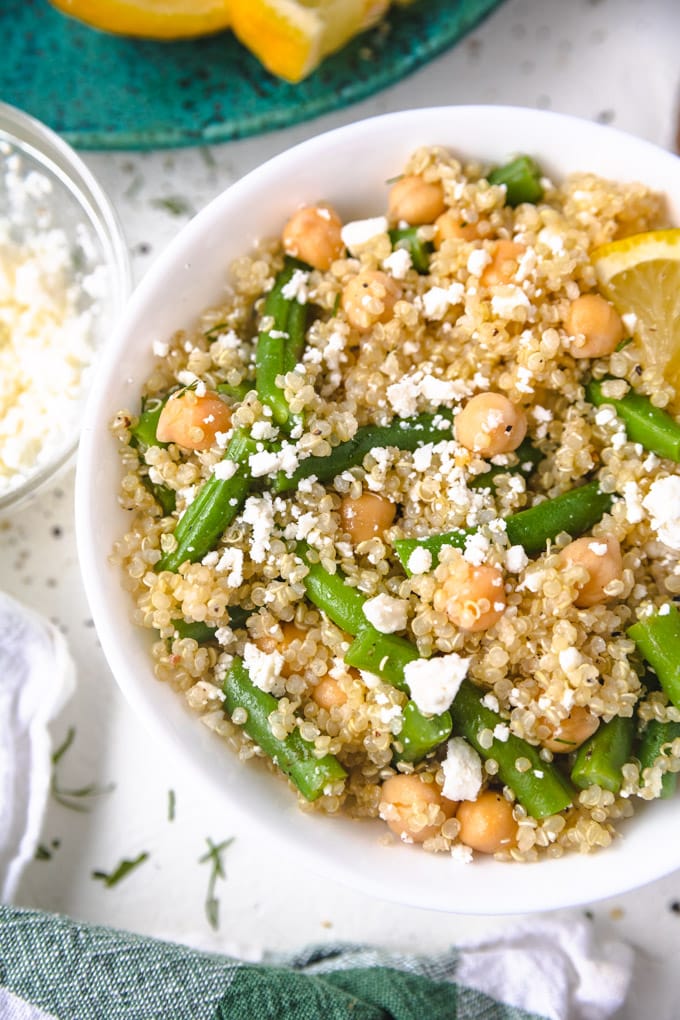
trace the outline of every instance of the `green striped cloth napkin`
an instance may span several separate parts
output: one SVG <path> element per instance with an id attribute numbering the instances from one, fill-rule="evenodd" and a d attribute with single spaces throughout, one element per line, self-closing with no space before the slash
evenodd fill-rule
<path id="1" fill-rule="evenodd" d="M 10 1020 L 219 1020 L 499 1020 L 602 1020 L 613 1015 L 625 999 L 632 965 L 632 951 L 621 943 L 597 944 L 586 921 L 565 925 L 539 923 L 516 931 L 512 936 L 432 955 L 405 955 L 362 946 L 322 945 L 288 956 L 270 956 L 262 963 L 247 963 L 177 944 L 74 921 L 67 917 L 0 905 L 0 1017 Z"/>

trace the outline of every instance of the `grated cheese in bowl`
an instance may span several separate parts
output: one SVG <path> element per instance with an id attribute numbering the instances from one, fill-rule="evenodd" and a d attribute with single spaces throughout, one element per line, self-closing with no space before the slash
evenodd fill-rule
<path id="1" fill-rule="evenodd" d="M 77 445 L 80 419 L 100 348 L 129 291 L 129 267 L 125 244 L 116 218 L 104 194 L 77 155 L 45 126 L 0 102 L 0 510 L 22 502 L 71 459 Z"/>

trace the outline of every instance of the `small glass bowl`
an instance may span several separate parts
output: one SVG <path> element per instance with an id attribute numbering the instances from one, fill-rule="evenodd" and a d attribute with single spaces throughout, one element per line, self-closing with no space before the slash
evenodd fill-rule
<path id="1" fill-rule="evenodd" d="M 0 101 L 0 512 L 13 510 L 55 477 L 72 459 L 78 444 L 82 412 L 98 357 L 131 291 L 131 273 L 127 246 L 119 220 L 107 196 L 76 152 L 43 123 Z M 50 342 L 42 349 L 38 337 Z"/>

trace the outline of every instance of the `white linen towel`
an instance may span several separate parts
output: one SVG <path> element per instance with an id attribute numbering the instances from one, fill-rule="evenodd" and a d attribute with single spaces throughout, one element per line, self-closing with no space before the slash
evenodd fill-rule
<path id="1" fill-rule="evenodd" d="M 51 778 L 51 742 L 47 724 L 58 714 L 75 688 L 75 668 L 64 637 L 58 629 L 39 613 L 26 607 L 5 593 L 0 592 L 0 902 L 6 903 L 12 900 L 23 868 L 33 857 L 37 846 Z"/>

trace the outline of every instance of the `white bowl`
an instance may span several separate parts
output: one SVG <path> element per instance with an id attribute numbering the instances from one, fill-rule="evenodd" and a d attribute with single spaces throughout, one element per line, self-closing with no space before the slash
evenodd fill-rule
<path id="1" fill-rule="evenodd" d="M 643 805 L 611 848 L 588 856 L 574 854 L 522 866 L 478 858 L 470 865 L 402 845 L 384 846 L 384 824 L 300 812 L 289 789 L 264 770 L 240 761 L 186 709 L 183 699 L 153 677 L 149 652 L 150 634 L 130 624 L 132 605 L 107 557 L 116 538 L 126 530 L 125 514 L 117 506 L 119 468 L 116 445 L 107 428 L 117 409 L 138 407 L 140 389 L 152 366 L 152 344 L 191 324 L 202 309 L 220 299 L 226 268 L 234 256 L 247 252 L 260 237 L 275 235 L 297 204 L 324 199 L 331 201 L 345 219 L 374 215 L 385 206 L 386 181 L 398 173 L 412 150 L 421 145 L 441 145 L 467 157 L 501 162 L 519 151 L 535 156 L 547 175 L 557 179 L 569 171 L 589 170 L 620 180 L 642 180 L 667 195 L 673 221 L 680 223 L 680 159 L 648 143 L 596 124 L 552 113 L 519 108 L 470 106 L 412 110 L 373 118 L 315 137 L 267 162 L 218 197 L 181 231 L 140 284 L 105 354 L 87 410 L 77 463 L 76 510 L 80 560 L 87 596 L 105 655 L 122 690 L 147 727 L 163 739 L 165 751 L 194 772 L 219 809 L 232 805 L 244 812 L 269 840 L 278 840 L 316 870 L 375 896 L 415 906 L 469 914 L 521 913 L 572 906 L 621 893 L 680 868 L 680 814 L 677 801 Z"/>

